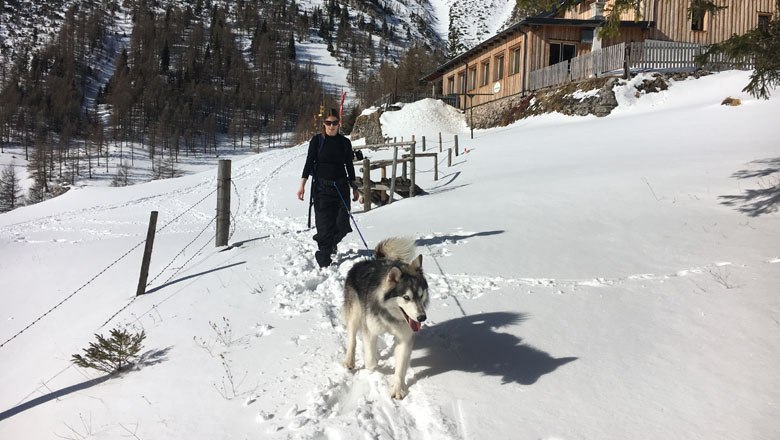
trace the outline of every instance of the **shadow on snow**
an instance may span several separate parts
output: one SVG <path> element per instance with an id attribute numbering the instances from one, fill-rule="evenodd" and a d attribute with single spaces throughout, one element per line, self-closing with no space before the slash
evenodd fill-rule
<path id="1" fill-rule="evenodd" d="M 504 230 L 496 230 L 492 231 L 488 231 L 472 233 L 465 235 L 453 234 L 427 238 L 418 239 L 415 241 L 415 245 L 420 247 L 444 244 L 448 242 L 455 242 L 474 237 L 488 236 L 501 234 L 505 232 Z"/>
<path id="2" fill-rule="evenodd" d="M 500 329 L 518 325 L 526 319 L 526 315 L 512 312 L 491 312 L 457 318 L 437 324 L 420 332 L 415 343 L 415 350 L 423 349 L 426 355 L 412 359 L 411 366 L 416 369 L 414 381 L 454 370 L 477 373 L 490 376 L 501 377 L 503 383 L 534 384 L 541 376 L 553 372 L 559 367 L 578 359 L 574 357 L 556 358 L 545 352 L 523 343 L 522 339 L 512 334 L 499 331 Z"/>
<path id="3" fill-rule="evenodd" d="M 737 206 L 737 210 L 750 216 L 755 217 L 777 211 L 777 206 L 780 202 L 780 157 L 751 162 L 757 164 L 764 165 L 764 168 L 757 170 L 739 170 L 731 176 L 738 179 L 758 179 L 759 189 L 748 189 L 739 195 L 725 195 L 720 197 L 722 205 L 733 206 Z"/>
<path id="4" fill-rule="evenodd" d="M 57 390 L 20 404 L 13 408 L 0 412 L 0 421 L 1 421 L 55 399 L 86 389 L 104 382 L 112 378 L 119 377 L 125 372 L 131 370 L 124 370 L 121 372 L 113 374 L 108 374 Z M 144 353 L 139 357 L 138 361 L 132 365 L 132 369 L 138 369 L 144 367 L 158 364 L 167 360 L 167 355 L 171 348 L 171 347 L 160 350 L 151 350 Z"/>

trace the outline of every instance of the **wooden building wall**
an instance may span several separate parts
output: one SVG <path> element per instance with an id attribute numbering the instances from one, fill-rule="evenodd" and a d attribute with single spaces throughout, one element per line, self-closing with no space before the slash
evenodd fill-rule
<path id="1" fill-rule="evenodd" d="M 741 35 L 758 26 L 759 14 L 771 15 L 777 13 L 775 0 L 717 0 L 719 5 L 728 6 L 715 14 L 706 13 L 704 22 L 705 30 L 701 31 L 691 30 L 691 20 L 687 16 L 687 9 L 689 2 L 685 0 L 655 0 L 647 4 L 645 8 L 646 19 L 655 21 L 656 25 L 653 33 L 649 38 L 665 40 L 709 44 L 721 42 L 736 34 Z"/>
<path id="2" fill-rule="evenodd" d="M 524 53 L 523 46 L 525 38 L 521 32 L 515 32 L 503 39 L 493 44 L 480 54 L 465 61 L 461 64 L 452 68 L 443 75 L 443 93 L 448 94 L 448 82 L 450 78 L 454 79 L 456 89 L 455 91 L 461 98 L 460 108 L 468 108 L 472 103 L 472 99 L 465 96 L 464 91 L 458 81 L 459 75 L 465 74 L 468 82 L 467 69 L 477 68 L 476 88 L 467 88 L 466 93 L 475 93 L 479 95 L 473 97 L 473 106 L 482 103 L 509 96 L 522 92 L 523 82 L 523 59 Z M 520 73 L 511 73 L 512 63 L 512 53 L 515 48 L 519 48 L 520 64 Z M 503 55 L 503 79 L 496 81 L 495 76 L 497 59 L 498 55 Z M 486 84 L 482 85 L 483 81 L 482 66 L 485 62 L 489 63 L 489 76 Z M 494 93 L 494 87 L 496 82 L 500 84 L 498 93 Z"/>
<path id="3" fill-rule="evenodd" d="M 632 11 L 621 14 L 621 19 L 625 21 L 641 20 L 655 22 L 655 30 L 645 38 L 705 44 L 711 44 L 723 41 L 735 34 L 740 35 L 758 26 L 759 14 L 773 15 L 777 13 L 775 0 L 716 0 L 717 4 L 727 7 L 716 14 L 707 14 L 705 18 L 705 30 L 701 31 L 691 30 L 691 20 L 687 15 L 687 9 L 690 4 L 690 0 L 643 0 L 639 9 L 639 15 Z M 581 19 L 593 19 L 595 11 L 595 0 L 589 0 L 565 12 L 564 18 Z M 607 15 L 615 0 L 609 0 L 604 10 Z M 631 41 L 631 39 L 622 38 L 621 41 Z"/>
<path id="4" fill-rule="evenodd" d="M 522 27 L 524 32 L 514 31 L 490 43 L 479 53 L 465 60 L 463 64 L 454 66 L 442 76 L 442 92 L 449 95 L 448 80 L 453 77 L 455 84 L 455 91 L 460 97 L 460 107 L 464 108 L 521 93 L 530 72 L 549 65 L 550 43 L 575 44 L 577 56 L 589 53 L 592 44 L 580 42 L 582 27 L 570 26 L 531 25 Z M 722 41 L 734 34 L 742 34 L 758 25 L 759 14 L 777 14 L 774 0 L 717 0 L 728 8 L 714 15 L 707 14 L 704 31 L 691 31 L 691 21 L 687 16 L 688 0 L 645 0 L 641 7 L 641 20 L 655 21 L 655 27 L 646 29 L 637 27 L 623 28 L 619 38 L 603 42 L 604 47 L 623 42 L 639 41 L 653 39 L 710 44 Z M 566 12 L 565 18 L 584 19 L 593 19 L 595 0 L 590 0 Z M 477 68 L 476 87 L 464 91 L 458 79 L 460 74 L 465 73 L 468 80 L 467 66 Z M 494 94 L 496 55 L 504 53 L 504 76 L 499 82 L 499 91 Z M 512 50 L 518 46 L 521 50 L 520 73 L 511 74 Z M 490 62 L 490 79 L 482 86 L 482 63 L 486 61 Z M 633 12 L 625 15 L 624 20 L 634 20 Z M 481 94 L 468 99 L 463 92 Z M 609 0 L 606 9 L 608 10 L 614 0 Z"/>
<path id="5" fill-rule="evenodd" d="M 443 94 L 449 94 L 448 85 L 450 77 L 455 81 L 456 94 L 461 96 L 461 108 L 466 108 L 472 104 L 476 105 L 494 100 L 521 93 L 524 85 L 523 76 L 527 80 L 529 72 L 549 65 L 550 51 L 549 47 L 550 43 L 573 44 L 576 48 L 576 56 L 590 53 L 591 45 L 580 42 L 580 34 L 581 28 L 570 26 L 561 27 L 541 26 L 534 26 L 526 30 L 526 38 L 521 32 L 517 32 L 467 61 L 468 69 L 477 68 L 477 79 L 475 88 L 466 90 L 466 93 L 474 93 L 479 94 L 472 98 L 464 97 L 464 92 L 460 86 L 458 76 L 465 73 L 468 80 L 466 64 L 455 66 L 443 75 Z M 500 81 L 495 81 L 496 57 L 500 54 L 504 54 L 504 76 Z M 511 73 L 512 61 L 512 52 L 514 48 L 520 48 L 520 72 L 516 74 Z M 486 85 L 482 85 L 482 65 L 485 61 L 490 63 L 490 77 Z M 495 82 L 500 84 L 499 91 L 494 93 Z M 523 44 L 527 44 L 527 51 L 523 50 Z"/>

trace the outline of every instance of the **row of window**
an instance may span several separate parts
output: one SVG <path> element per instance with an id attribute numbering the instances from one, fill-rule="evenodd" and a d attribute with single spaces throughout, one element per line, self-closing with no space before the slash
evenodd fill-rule
<path id="1" fill-rule="evenodd" d="M 499 81 L 503 79 L 505 75 L 505 53 L 503 52 L 493 56 L 493 73 L 491 78 L 491 64 L 489 59 L 479 63 L 479 86 L 487 86 L 491 81 Z M 446 90 L 448 94 L 462 93 L 465 90 L 472 90 L 477 87 L 478 71 L 478 67 L 475 65 L 468 68 L 468 78 L 465 71 L 458 73 L 457 89 L 454 75 L 448 77 Z M 522 54 L 520 46 L 509 49 L 510 55 L 509 72 L 510 76 L 519 73 L 521 68 Z"/>
<path id="2" fill-rule="evenodd" d="M 465 71 L 458 73 L 457 89 L 454 75 L 448 77 L 446 92 L 449 94 L 461 93 L 475 89 L 477 87 L 478 71 L 477 65 L 468 67 L 468 78 Z M 563 43 L 549 43 L 549 52 L 550 56 L 548 66 L 561 62 L 569 60 L 576 56 L 576 45 Z M 494 69 L 492 79 L 494 81 L 499 81 L 504 78 L 505 60 L 505 55 L 503 52 L 493 56 Z M 510 49 L 510 75 L 520 73 L 522 55 L 520 47 L 518 46 Z M 491 80 L 491 69 L 490 60 L 486 60 L 479 63 L 479 87 L 487 86 Z"/>

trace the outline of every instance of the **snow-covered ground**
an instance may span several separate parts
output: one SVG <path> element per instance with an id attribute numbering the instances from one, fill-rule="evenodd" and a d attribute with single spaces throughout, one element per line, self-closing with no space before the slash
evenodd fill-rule
<path id="1" fill-rule="evenodd" d="M 0 215 L 0 378 L 0 438 L 327 439 L 598 438 L 772 439 L 780 437 L 780 346 L 777 289 L 780 284 L 780 216 L 776 213 L 780 168 L 777 128 L 780 100 L 758 101 L 740 92 L 748 73 L 729 72 L 675 83 L 668 91 L 637 98 L 629 86 L 618 90 L 621 106 L 607 118 L 548 115 L 469 135 L 461 115 L 427 100 L 384 115 L 386 136 L 426 135 L 429 150 L 439 146 L 429 139 L 441 130 L 446 150 L 458 133 L 462 153 L 448 168 L 446 154 L 438 155 L 440 178 L 434 182 L 432 158 L 419 159 L 417 182 L 428 194 L 367 212 L 355 209 L 355 219 L 370 246 L 391 235 L 415 236 L 433 296 L 428 318 L 417 339 L 408 376 L 410 395 L 400 402 L 389 398 L 390 340 L 384 338 L 379 371 L 344 370 L 344 330 L 339 315 L 345 273 L 366 252 L 356 231 L 345 239 L 337 265 L 320 271 L 313 262 L 313 231 L 306 229 L 306 205 L 294 198 L 306 148 L 275 149 L 233 161 L 232 247 L 213 247 L 216 170 L 121 188 L 83 186 L 55 199 Z M 115 326 L 146 332 L 144 356 L 135 370 L 111 379 L 71 365 L 70 357 Z M 134 298 L 149 212 L 160 211 L 147 295 Z M 726 96 L 742 98 L 741 107 L 719 106 Z"/>

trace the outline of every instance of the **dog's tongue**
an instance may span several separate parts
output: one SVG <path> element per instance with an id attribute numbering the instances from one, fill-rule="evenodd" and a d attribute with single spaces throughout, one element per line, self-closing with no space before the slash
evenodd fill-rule
<path id="1" fill-rule="evenodd" d="M 414 320 L 410 318 L 407 318 L 409 324 L 413 332 L 418 332 L 421 328 L 421 323 Z"/>

